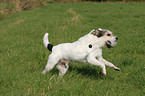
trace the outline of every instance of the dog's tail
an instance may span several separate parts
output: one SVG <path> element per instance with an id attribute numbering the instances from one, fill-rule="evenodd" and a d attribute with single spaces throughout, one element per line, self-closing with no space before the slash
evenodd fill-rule
<path id="1" fill-rule="evenodd" d="M 48 50 L 52 52 L 53 45 L 51 44 L 50 43 L 48 39 L 48 35 L 50 34 L 46 33 L 43 38 L 43 41 L 44 45 Z"/>

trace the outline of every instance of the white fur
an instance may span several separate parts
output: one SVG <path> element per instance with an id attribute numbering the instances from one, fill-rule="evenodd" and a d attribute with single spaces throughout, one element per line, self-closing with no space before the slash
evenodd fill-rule
<path id="1" fill-rule="evenodd" d="M 57 45 L 53 47 L 52 52 L 49 57 L 48 60 L 47 64 L 43 72 L 41 73 L 45 74 L 46 72 L 50 70 L 58 63 L 57 67 L 59 71 L 59 75 L 63 76 L 66 73 L 68 69 L 68 62 L 70 61 L 87 62 L 93 65 L 100 66 L 102 69 L 104 74 L 106 75 L 106 70 L 105 65 L 115 68 L 115 69 L 120 70 L 120 69 L 115 66 L 111 63 L 102 58 L 102 47 L 105 46 L 106 39 L 102 37 L 100 38 L 91 34 L 92 30 L 90 33 L 80 38 L 79 40 L 72 43 L 65 43 Z M 48 34 L 47 32 L 44 36 L 43 43 L 46 48 L 49 43 L 48 38 Z M 61 59 L 68 61 L 65 64 L 66 67 L 62 66 L 60 60 L 63 60 Z M 90 43 L 92 46 L 92 48 L 89 48 Z M 100 28 L 99 30 L 101 30 Z"/>
<path id="2" fill-rule="evenodd" d="M 44 36 L 43 41 L 45 47 L 47 48 L 48 43 L 49 45 L 48 36 L 49 34 L 47 32 Z"/>

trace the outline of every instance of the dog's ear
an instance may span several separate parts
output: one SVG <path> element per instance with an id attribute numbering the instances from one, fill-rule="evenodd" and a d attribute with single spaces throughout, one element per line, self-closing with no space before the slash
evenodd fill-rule
<path id="1" fill-rule="evenodd" d="M 100 30 L 96 30 L 91 33 L 91 34 L 96 35 L 94 36 L 100 37 L 104 35 L 104 32 Z"/>
<path id="2" fill-rule="evenodd" d="M 103 31 L 97 30 L 95 31 L 97 31 L 97 35 L 95 36 L 99 37 L 103 36 Z"/>
<path id="3" fill-rule="evenodd" d="M 90 34 L 96 35 L 96 30 L 95 30 Z"/>

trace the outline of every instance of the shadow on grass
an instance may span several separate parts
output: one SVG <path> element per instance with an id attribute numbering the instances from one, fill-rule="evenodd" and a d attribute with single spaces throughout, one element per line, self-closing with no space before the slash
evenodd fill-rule
<path id="1" fill-rule="evenodd" d="M 81 68 L 74 66 L 76 67 L 70 66 L 68 71 L 75 71 L 73 70 L 77 71 L 78 74 L 80 74 L 85 77 L 92 79 L 98 79 L 96 80 L 100 79 L 107 80 L 105 79 L 114 80 L 114 78 L 107 76 L 106 76 L 102 73 L 102 69 L 100 68 L 96 68 L 96 65 L 94 68 L 86 65 L 87 66 L 84 66 Z"/>
<path id="2" fill-rule="evenodd" d="M 100 79 L 105 80 L 109 80 L 107 79 L 111 80 L 114 80 L 114 78 L 109 76 L 105 76 L 102 72 L 102 69 L 100 68 L 95 67 L 97 66 L 91 67 L 87 65 L 82 67 L 81 67 L 70 65 L 72 66 L 69 66 L 68 72 L 66 74 L 72 73 L 72 72 L 76 71 L 77 73 L 82 75 L 83 77 L 97 80 Z M 50 71 L 50 73 L 51 75 L 56 74 L 58 75 L 59 73 L 58 69 L 56 67 Z"/>

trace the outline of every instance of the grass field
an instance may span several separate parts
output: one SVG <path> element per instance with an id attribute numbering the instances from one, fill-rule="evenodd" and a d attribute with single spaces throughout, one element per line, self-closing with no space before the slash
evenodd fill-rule
<path id="1" fill-rule="evenodd" d="M 8 17 L 2 21 L 0 21 L 0 87 L 0 96 L 144 96 L 145 94 L 145 4 L 140 4 L 130 3 L 126 4 L 112 3 L 50 3 L 44 7 L 21 12 L 15 14 Z M 102 68 L 88 64 L 84 64 L 76 62 L 71 62 L 69 70 L 65 76 L 61 79 L 58 79 L 58 70 L 55 68 L 50 72 L 45 75 L 40 75 L 45 66 L 50 52 L 44 47 L 42 42 L 43 36 L 47 31 L 50 34 L 49 39 L 53 45 L 55 45 L 66 42 L 72 42 L 76 41 L 80 37 L 87 34 L 90 30 L 99 28 L 99 27 L 113 31 L 115 35 L 119 36 L 118 45 L 114 48 L 108 50 L 104 48 L 103 51 L 103 57 L 117 66 L 122 70 L 120 71 L 114 71 L 113 68 L 106 67 L 107 69 L 107 75 L 105 76 L 102 75 Z"/>

